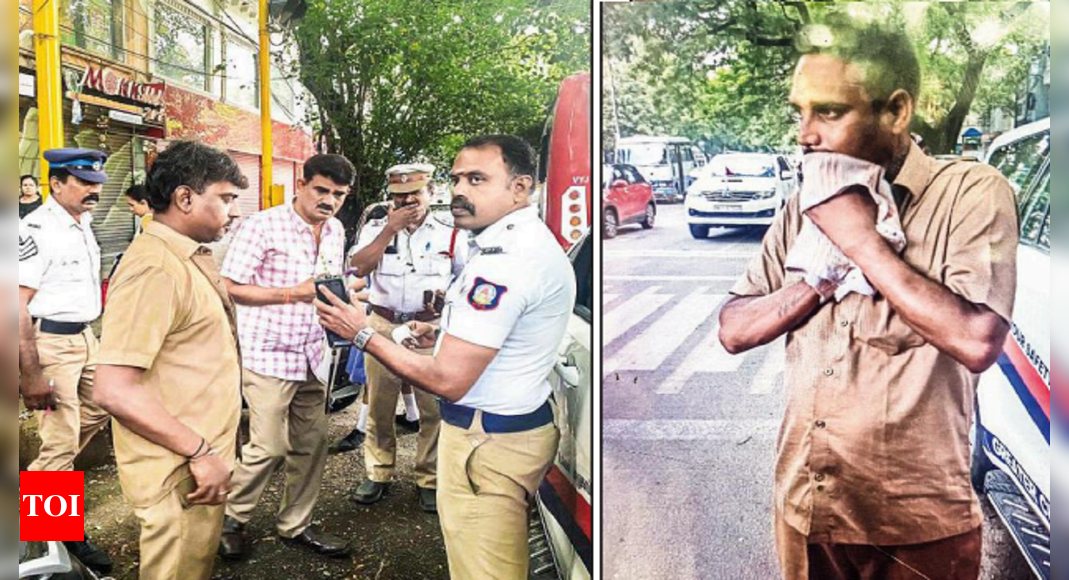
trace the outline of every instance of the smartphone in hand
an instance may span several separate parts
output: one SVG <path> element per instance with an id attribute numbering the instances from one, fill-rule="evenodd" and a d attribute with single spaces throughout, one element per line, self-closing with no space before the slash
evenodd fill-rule
<path id="1" fill-rule="evenodd" d="M 331 277 L 315 281 L 317 296 L 320 301 L 331 305 L 326 293 L 329 292 L 335 295 L 347 304 L 351 303 L 344 279 L 340 277 Z M 351 339 L 347 339 L 327 330 L 327 334 L 329 345 L 333 348 L 343 347 L 352 345 Z"/>

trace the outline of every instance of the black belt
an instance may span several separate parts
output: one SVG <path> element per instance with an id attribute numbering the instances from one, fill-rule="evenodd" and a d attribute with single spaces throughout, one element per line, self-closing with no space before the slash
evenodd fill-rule
<path id="1" fill-rule="evenodd" d="M 72 323 L 58 322 L 45 319 L 40 319 L 40 333 L 67 336 L 72 336 L 82 334 L 89 325 L 86 323 Z"/>
<path id="2" fill-rule="evenodd" d="M 414 321 L 421 322 L 431 322 L 439 318 L 434 314 L 426 311 L 412 314 L 404 313 L 399 313 L 387 308 L 371 305 L 372 312 L 392 323 L 398 325 Z"/>
<path id="3" fill-rule="evenodd" d="M 525 415 L 515 416 L 506 416 L 483 412 L 482 417 L 483 429 L 488 434 L 504 434 L 525 432 L 537 429 L 554 422 L 554 413 L 551 405 L 548 400 L 544 405 L 534 412 Z M 466 430 L 470 429 L 474 422 L 476 410 L 471 408 L 454 404 L 444 401 L 440 401 L 440 408 L 443 421 L 455 427 Z"/>

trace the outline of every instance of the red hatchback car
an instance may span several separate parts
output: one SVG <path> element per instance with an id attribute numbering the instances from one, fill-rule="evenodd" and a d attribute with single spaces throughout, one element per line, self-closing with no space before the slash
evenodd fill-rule
<path id="1" fill-rule="evenodd" d="M 603 193 L 604 208 L 603 223 L 603 235 L 606 240 L 616 237 L 620 226 L 631 224 L 639 224 L 644 229 L 651 229 L 654 225 L 657 211 L 651 184 L 632 166 L 628 165 L 605 166 L 604 174 L 606 181 Z"/>

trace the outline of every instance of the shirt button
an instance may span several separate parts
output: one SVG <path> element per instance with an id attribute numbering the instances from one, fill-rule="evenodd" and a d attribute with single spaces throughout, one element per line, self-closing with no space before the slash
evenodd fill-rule
<path id="1" fill-rule="evenodd" d="M 825 479 L 825 475 L 821 473 L 819 473 L 815 475 L 815 481 L 819 482 L 823 482 Z"/>
<path id="2" fill-rule="evenodd" d="M 818 492 L 824 492 L 826 488 L 825 487 L 824 485 L 818 485 L 816 489 L 817 489 Z"/>
<path id="3" fill-rule="evenodd" d="M 834 375 L 834 370 L 830 368 L 826 368 L 824 371 L 824 375 L 828 377 L 830 377 Z"/>
<path id="4" fill-rule="evenodd" d="M 845 320 L 844 320 L 840 322 L 840 326 L 844 327 L 848 327 L 850 325 L 849 321 Z"/>
<path id="5" fill-rule="evenodd" d="M 827 426 L 826 422 L 822 420 L 818 420 L 817 422 L 816 420 L 816 427 L 819 429 L 825 429 Z"/>

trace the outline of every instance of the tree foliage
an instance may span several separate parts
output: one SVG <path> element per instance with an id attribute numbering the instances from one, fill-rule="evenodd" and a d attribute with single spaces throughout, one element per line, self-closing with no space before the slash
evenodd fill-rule
<path id="1" fill-rule="evenodd" d="M 970 112 L 985 118 L 997 109 L 1014 114 L 1022 82 L 1035 55 L 1049 43 L 1049 5 L 1044 3 L 904 2 L 869 3 L 847 2 L 754 2 L 746 0 L 725 0 L 718 2 L 670 2 L 604 5 L 606 80 L 603 98 L 604 146 L 610 149 L 618 126 L 621 136 L 643 133 L 681 135 L 706 144 L 706 149 L 787 148 L 794 140 L 795 129 L 786 106 L 791 72 L 799 54 L 794 39 L 806 26 L 844 15 L 856 19 L 871 19 L 906 30 L 915 44 L 925 75 L 915 127 L 938 153 L 952 149 Z"/>
<path id="2" fill-rule="evenodd" d="M 497 132 L 519 134 L 536 144 L 561 79 L 590 67 L 590 5 L 583 0 L 437 0 L 429 3 L 400 0 L 310 0 L 308 13 L 292 33 L 300 54 L 292 70 L 315 97 L 311 121 L 329 151 L 349 156 L 358 169 L 354 209 L 379 198 L 387 167 L 421 158 L 445 167 L 466 137 Z"/>

